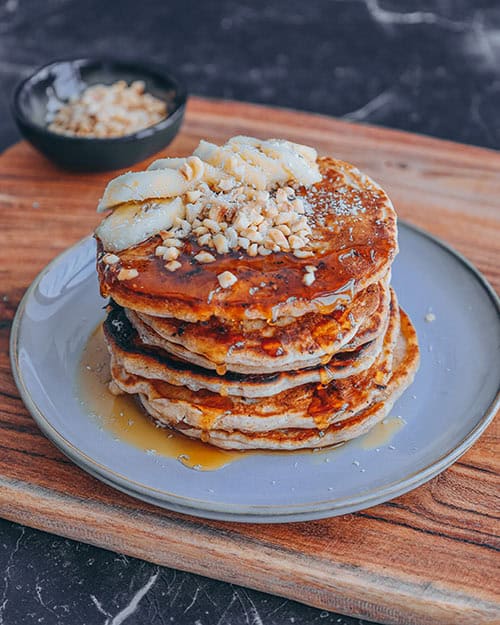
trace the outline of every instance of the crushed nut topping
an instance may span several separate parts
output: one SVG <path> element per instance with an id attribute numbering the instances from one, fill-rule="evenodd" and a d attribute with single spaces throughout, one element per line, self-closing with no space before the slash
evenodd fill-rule
<path id="1" fill-rule="evenodd" d="M 181 267 L 181 263 L 175 260 L 172 260 L 165 265 L 165 266 L 167 270 L 173 272 L 180 268 Z"/>
<path id="2" fill-rule="evenodd" d="M 202 251 L 193 257 L 198 261 L 198 262 L 203 264 L 208 263 L 214 262 L 216 259 L 213 255 L 208 252 L 204 251 Z"/>
<path id="3" fill-rule="evenodd" d="M 132 82 L 129 87 L 125 81 L 118 81 L 111 85 L 104 85 L 100 84 L 89 87 L 77 98 L 71 100 L 57 111 L 53 119 L 49 119 L 49 130 L 62 134 L 75 136 L 105 138 L 123 136 L 148 127 L 167 117 L 167 106 L 165 102 L 145 92 L 145 83 L 141 81 Z"/>
<path id="4" fill-rule="evenodd" d="M 309 286 L 313 284 L 316 279 L 315 272 L 317 271 L 317 267 L 310 265 L 306 265 L 304 269 L 305 269 L 305 273 L 303 277 L 302 282 L 307 286 Z"/>
<path id="5" fill-rule="evenodd" d="M 243 249 L 250 256 L 266 256 L 274 252 L 292 252 L 297 258 L 306 258 L 313 255 L 313 250 L 307 249 L 312 231 L 307 219 L 308 208 L 304 199 L 297 197 L 293 188 L 289 186 L 277 189 L 275 192 L 259 191 L 250 187 L 236 186 L 227 191 L 214 191 L 205 183 L 201 183 L 194 197 L 191 192 L 185 196 L 186 203 L 186 219 L 176 218 L 174 228 L 163 233 L 163 243 L 156 249 L 156 254 L 170 260 L 172 246 L 181 247 L 183 239 L 190 235 L 194 237 L 199 246 L 208 248 L 218 254 L 226 254 L 232 250 Z M 206 263 L 215 260 L 212 254 L 201 252 L 194 257 L 199 262 Z M 189 202 L 190 196 L 195 201 Z"/>
<path id="6" fill-rule="evenodd" d="M 125 280 L 129 280 L 138 277 L 139 273 L 136 269 L 127 269 L 121 268 L 117 275 L 118 280 L 122 281 Z"/>
<path id="7" fill-rule="evenodd" d="M 229 271 L 225 271 L 218 275 L 217 278 L 221 287 L 225 289 L 230 287 L 236 283 L 238 279 L 234 274 Z"/>
<path id="8" fill-rule="evenodd" d="M 202 141 L 191 157 L 183 158 L 168 158 L 155 161 L 147 171 L 124 174 L 109 183 L 99 204 L 99 210 L 113 209 L 113 213 L 96 230 L 107 251 L 118 251 L 147 239 L 155 233 L 160 235 L 162 240 L 155 249 L 155 255 L 173 267 L 172 261 L 184 262 L 181 253 L 188 238 L 197 244 L 192 253 L 192 259 L 202 264 L 216 261 L 216 256 L 235 252 L 246 253 L 249 257 L 266 256 L 275 253 L 290 253 L 300 260 L 314 256 L 316 243 L 312 239 L 313 211 L 306 198 L 297 193 L 298 188 L 307 187 L 321 180 L 315 149 L 281 140 L 260 140 L 249 137 L 234 137 L 221 147 Z"/>
<path id="9" fill-rule="evenodd" d="M 121 260 L 118 256 L 114 254 L 108 253 L 103 256 L 102 261 L 102 262 L 107 265 L 112 265 L 116 264 Z"/>

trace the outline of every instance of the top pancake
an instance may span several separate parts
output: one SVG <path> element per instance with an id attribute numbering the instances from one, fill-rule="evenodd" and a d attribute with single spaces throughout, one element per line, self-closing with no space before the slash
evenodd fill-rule
<path id="1" fill-rule="evenodd" d="M 161 237 L 155 236 L 136 246 L 116 253 L 120 260 L 115 266 L 102 263 L 103 251 L 99 241 L 97 266 L 103 297 L 111 296 L 121 306 L 154 316 L 173 317 L 192 322 L 205 320 L 213 316 L 228 320 L 247 319 L 275 320 L 283 316 L 300 316 L 309 312 L 329 313 L 341 300 L 350 301 L 356 294 L 385 275 L 397 252 L 397 233 L 395 212 L 387 195 L 378 185 L 351 165 L 329 157 L 318 158 L 322 180 L 308 189 L 299 189 L 297 194 L 305 197 L 312 210 L 308 216 L 316 249 L 314 257 L 301 259 L 288 252 L 273 253 L 268 256 L 249 256 L 241 250 L 216 255 L 215 263 L 198 264 L 193 258 L 201 249 L 193 239 L 187 239 L 180 256 L 181 268 L 173 272 L 167 270 L 162 259 L 155 257 L 155 249 L 161 242 Z M 229 270 L 239 279 L 230 289 L 221 289 L 216 276 Z M 306 265 L 316 265 L 315 281 L 308 287 L 302 281 Z M 125 281 L 118 281 L 118 268 L 137 269 L 138 277 Z"/>

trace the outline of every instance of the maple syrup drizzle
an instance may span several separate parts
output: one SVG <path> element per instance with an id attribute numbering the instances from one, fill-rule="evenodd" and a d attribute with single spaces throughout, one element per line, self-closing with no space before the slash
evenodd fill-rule
<path id="1" fill-rule="evenodd" d="M 389 417 L 384 419 L 363 436 L 358 439 L 358 443 L 361 448 L 366 450 L 378 448 L 387 444 L 391 441 L 393 437 L 406 423 L 403 418 L 398 416 L 394 417 Z"/>
<path id="2" fill-rule="evenodd" d="M 315 449 L 291 451 L 226 451 L 204 442 L 189 438 L 174 430 L 158 427 L 149 419 L 133 396 L 126 394 L 115 396 L 107 389 L 110 378 L 109 365 L 109 354 L 105 344 L 101 323 L 89 337 L 80 361 L 78 385 L 81 399 L 91 413 L 99 419 L 99 423 L 116 437 L 148 453 L 176 459 L 187 467 L 205 471 L 218 469 L 245 456 L 258 454 L 287 455 L 322 452 L 327 453 L 338 447 L 342 447 L 344 442 L 322 449 Z M 355 442 L 363 449 L 369 450 L 387 444 L 406 422 L 400 417 L 391 417 L 384 420 Z"/>
<path id="3" fill-rule="evenodd" d="M 101 324 L 99 324 L 89 338 L 81 357 L 78 382 L 81 398 L 91 413 L 99 419 L 99 423 L 116 437 L 148 453 L 177 459 L 187 467 L 205 471 L 218 469 L 253 452 L 227 451 L 187 437 L 173 430 L 158 427 L 147 417 L 134 397 L 126 394 L 117 396 L 112 395 L 107 388 L 110 379 L 108 351 L 105 344 Z"/>

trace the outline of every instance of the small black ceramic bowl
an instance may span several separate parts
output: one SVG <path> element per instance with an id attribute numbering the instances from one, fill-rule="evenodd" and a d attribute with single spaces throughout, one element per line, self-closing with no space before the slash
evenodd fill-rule
<path id="1" fill-rule="evenodd" d="M 180 81 L 160 66 L 149 63 L 103 59 L 78 59 L 57 61 L 42 67 L 18 85 L 12 98 L 12 111 L 20 132 L 30 143 L 51 160 L 63 168 L 79 171 L 104 171 L 125 168 L 147 158 L 165 148 L 177 134 L 183 119 L 187 96 L 185 88 Z M 89 86 L 99 83 L 109 85 L 119 80 L 125 80 L 128 84 L 136 80 L 143 80 L 147 92 L 167 103 L 168 116 L 152 126 L 125 136 L 113 138 L 80 137 L 63 135 L 49 130 L 47 117 L 72 97 L 77 96 Z"/>

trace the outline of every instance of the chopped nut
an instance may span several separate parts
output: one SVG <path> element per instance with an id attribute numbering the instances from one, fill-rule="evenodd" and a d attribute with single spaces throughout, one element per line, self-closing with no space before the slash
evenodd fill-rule
<path id="1" fill-rule="evenodd" d="M 270 229 L 268 234 L 271 240 L 275 242 L 279 246 L 284 249 L 289 249 L 290 247 L 289 241 L 286 238 L 282 231 L 275 228 Z"/>
<path id="2" fill-rule="evenodd" d="M 249 256 L 256 256 L 258 252 L 258 248 L 257 243 L 253 243 L 248 247 L 247 252 Z"/>
<path id="3" fill-rule="evenodd" d="M 225 232 L 225 236 L 227 240 L 229 248 L 234 248 L 237 246 L 238 242 L 238 236 L 236 230 L 232 227 L 228 227 L 226 231 Z"/>
<path id="4" fill-rule="evenodd" d="M 194 204 L 187 204 L 186 209 L 186 217 L 188 221 L 190 221 L 193 228 L 198 227 L 201 223 L 198 218 L 198 217 L 202 211 L 203 207 L 202 203 L 200 202 Z"/>
<path id="5" fill-rule="evenodd" d="M 312 272 L 306 272 L 303 277 L 302 280 L 302 281 L 306 286 L 310 286 L 315 280 L 316 279 L 314 273 Z"/>
<path id="6" fill-rule="evenodd" d="M 175 225 L 188 234 L 191 231 L 192 227 L 191 223 L 189 221 L 176 217 L 174 223 Z"/>
<path id="7" fill-rule="evenodd" d="M 123 136 L 137 131 L 157 123 L 167 116 L 167 107 L 165 102 L 145 92 L 145 85 L 143 81 L 134 81 L 129 87 L 125 81 L 118 81 L 111 85 L 94 85 L 85 89 L 79 97 L 60 107 L 51 121 L 49 129 L 60 134 L 76 136 L 97 137 L 101 138 Z"/>
<path id="8" fill-rule="evenodd" d="M 138 271 L 135 269 L 128 269 L 122 268 L 118 273 L 117 277 L 119 281 L 128 280 L 135 278 L 139 275 Z"/>
<path id="9" fill-rule="evenodd" d="M 279 203 L 283 203 L 288 201 L 288 194 L 285 188 L 279 188 L 276 193 L 276 201 Z"/>
<path id="10" fill-rule="evenodd" d="M 193 257 L 200 263 L 204 263 L 202 264 L 213 262 L 217 259 L 213 256 L 213 255 L 208 252 L 204 251 L 202 251 Z"/>
<path id="11" fill-rule="evenodd" d="M 199 236 L 203 235 L 209 232 L 207 227 L 203 226 L 199 226 L 199 227 L 194 228 L 193 233 L 194 235 Z"/>
<path id="12" fill-rule="evenodd" d="M 206 233 L 197 239 L 198 244 L 201 246 L 207 246 L 212 240 L 212 236 L 210 233 Z"/>
<path id="13" fill-rule="evenodd" d="M 164 238 L 163 241 L 164 246 L 169 247 L 179 247 L 177 248 L 183 247 L 184 243 L 184 242 L 179 239 L 175 238 Z"/>
<path id="14" fill-rule="evenodd" d="M 282 225 L 277 226 L 277 229 L 282 232 L 285 236 L 290 236 L 291 234 L 291 232 L 290 228 L 286 225 L 284 224 L 280 224 Z"/>
<path id="15" fill-rule="evenodd" d="M 304 247 L 306 243 L 302 238 L 295 235 L 291 235 L 288 240 L 290 247 L 295 250 Z"/>
<path id="16" fill-rule="evenodd" d="M 179 261 L 175 260 L 171 260 L 171 261 L 165 264 L 165 267 L 168 271 L 173 272 L 180 268 L 181 267 L 181 263 Z"/>
<path id="17" fill-rule="evenodd" d="M 202 196 L 202 192 L 199 190 L 191 190 L 193 191 L 188 191 L 186 194 L 186 199 L 189 203 L 193 203 L 200 199 Z"/>
<path id="18" fill-rule="evenodd" d="M 222 288 L 228 288 L 237 282 L 237 277 L 232 273 L 228 271 L 224 271 L 224 272 L 220 274 L 217 276 L 219 283 Z"/>
<path id="19" fill-rule="evenodd" d="M 303 216 L 298 219 L 296 219 L 292 220 L 289 224 L 289 226 L 293 233 L 296 233 L 301 230 L 306 229 L 308 225 L 305 216 Z"/>
<path id="20" fill-rule="evenodd" d="M 301 229 L 303 230 L 299 230 L 293 234 L 304 239 L 305 240 L 311 235 L 311 231 L 307 229 Z"/>
<path id="21" fill-rule="evenodd" d="M 180 250 L 174 247 L 168 247 L 163 255 L 164 260 L 168 261 L 172 260 L 176 260 L 180 254 Z"/>
<path id="22" fill-rule="evenodd" d="M 302 214 L 305 212 L 305 207 L 303 202 L 299 197 L 291 202 L 291 205 L 295 212 Z"/>
<path id="23" fill-rule="evenodd" d="M 245 237 L 238 237 L 238 245 L 245 250 L 248 250 L 250 243 L 249 239 Z"/>
<path id="24" fill-rule="evenodd" d="M 297 249 L 293 251 L 294 256 L 300 259 L 308 258 L 314 255 L 314 253 L 309 250 Z"/>
<path id="25" fill-rule="evenodd" d="M 224 208 L 220 205 L 216 205 L 211 207 L 208 212 L 208 218 L 220 224 L 221 226 L 221 221 L 223 220 L 224 212 L 225 212 Z"/>
<path id="26" fill-rule="evenodd" d="M 203 225 L 207 228 L 214 233 L 220 232 L 220 227 L 219 223 L 211 219 L 208 218 L 203 220 Z"/>
<path id="27" fill-rule="evenodd" d="M 226 238 L 223 234 L 219 233 L 214 236 L 213 240 L 215 247 L 215 248 L 219 254 L 224 254 L 228 252 L 229 250 L 228 243 Z"/>
<path id="28" fill-rule="evenodd" d="M 251 242 L 257 243 L 261 243 L 264 239 L 263 235 L 259 232 L 250 228 L 245 230 L 243 233 Z"/>
<path id="29" fill-rule="evenodd" d="M 288 212 L 283 212 L 278 215 L 276 219 L 276 222 L 278 225 L 287 224 L 291 223 L 294 219 L 295 215 L 291 212 L 287 211 Z"/>
<path id="30" fill-rule="evenodd" d="M 103 256 L 102 261 L 104 264 L 108 265 L 112 265 L 117 264 L 120 260 L 120 259 L 117 255 L 109 253 L 108 253 Z"/>

